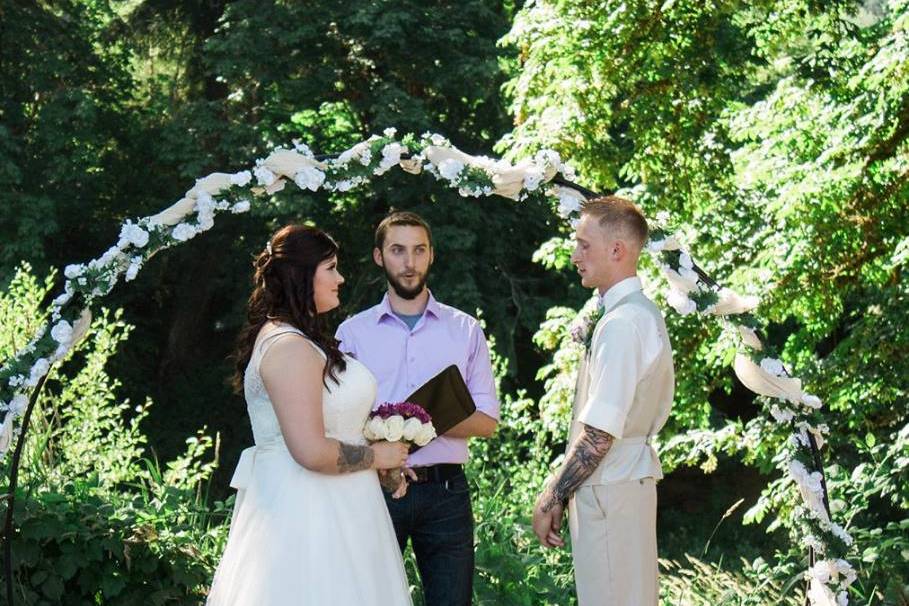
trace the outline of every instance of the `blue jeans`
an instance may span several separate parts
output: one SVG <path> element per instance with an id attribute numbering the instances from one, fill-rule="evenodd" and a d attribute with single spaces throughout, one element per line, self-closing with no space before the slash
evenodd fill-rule
<path id="1" fill-rule="evenodd" d="M 412 544 L 424 591 L 424 603 L 428 606 L 470 606 L 472 599 L 472 587 L 474 568 L 474 526 L 469 487 L 466 476 L 462 473 L 444 483 L 430 482 L 409 485 L 406 496 L 396 500 L 386 493 L 385 498 L 401 550 L 403 555 L 409 538 Z"/>

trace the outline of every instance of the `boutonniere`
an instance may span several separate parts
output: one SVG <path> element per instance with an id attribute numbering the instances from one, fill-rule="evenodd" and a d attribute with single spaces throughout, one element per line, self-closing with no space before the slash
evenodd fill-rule
<path id="1" fill-rule="evenodd" d="M 600 300 L 598 296 L 594 295 L 580 310 L 570 325 L 569 330 L 572 341 L 583 346 L 585 350 L 589 350 L 593 336 L 594 330 L 598 322 L 603 317 L 603 309 L 600 304 Z"/>

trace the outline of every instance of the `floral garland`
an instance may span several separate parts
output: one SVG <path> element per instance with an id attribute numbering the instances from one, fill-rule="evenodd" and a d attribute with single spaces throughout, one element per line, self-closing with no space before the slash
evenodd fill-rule
<path id="1" fill-rule="evenodd" d="M 550 183 L 560 174 L 569 183 L 576 176 L 553 150 L 544 150 L 518 164 L 462 153 L 440 134 L 407 135 L 397 140 L 395 129 L 387 129 L 330 159 L 320 160 L 302 143 L 294 140 L 292 148 L 278 147 L 247 170 L 234 173 L 214 173 L 202 178 L 172 206 L 155 215 L 124 222 L 117 243 L 97 259 L 64 268 L 64 290 L 50 305 L 50 321 L 22 348 L 0 366 L 0 462 L 20 430 L 16 422 L 27 407 L 31 393 L 55 363 L 67 356 L 89 329 L 92 303 L 108 294 L 121 278 L 131 282 L 152 255 L 211 229 L 219 213 L 247 213 L 256 199 L 281 191 L 289 181 L 306 191 L 347 192 L 398 166 L 413 175 L 425 171 L 464 197 L 499 195 L 518 201 L 537 195 L 550 197 L 559 215 L 575 224 L 585 195 L 568 185 Z M 822 446 L 827 428 L 819 420 L 820 399 L 801 390 L 801 381 L 792 377 L 778 359 L 759 354 L 764 348 L 754 329 L 759 325 L 751 313 L 758 299 L 742 297 L 709 281 L 675 237 L 662 229 L 654 229 L 647 248 L 660 259 L 661 268 L 671 287 L 666 300 L 678 313 L 718 316 L 740 344 L 734 370 L 745 385 L 755 392 L 781 401 L 770 408 L 771 416 L 794 431 L 785 457 L 788 470 L 802 497 L 803 544 L 825 557 L 814 564 L 807 574 L 812 584 L 808 594 L 813 604 L 848 604 L 847 588 L 855 579 L 854 568 L 843 558 L 852 541 L 847 532 L 831 520 L 823 500 L 822 471 L 814 469 L 810 442 Z M 577 344 L 588 347 L 592 331 L 602 314 L 593 298 L 582 308 L 570 330 Z"/>

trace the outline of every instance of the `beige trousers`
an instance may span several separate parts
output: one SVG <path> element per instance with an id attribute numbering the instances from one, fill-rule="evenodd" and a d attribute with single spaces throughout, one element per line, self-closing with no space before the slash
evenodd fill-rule
<path id="1" fill-rule="evenodd" d="M 569 519 L 576 586 L 579 606 L 658 606 L 658 574 L 656 528 L 657 499 L 655 482 L 652 477 L 623 483 L 580 487 L 569 503 Z"/>

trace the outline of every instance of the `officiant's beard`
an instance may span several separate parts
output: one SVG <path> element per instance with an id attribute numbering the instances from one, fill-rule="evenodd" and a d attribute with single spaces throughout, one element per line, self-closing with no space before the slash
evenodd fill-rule
<path id="1" fill-rule="evenodd" d="M 386 270 L 386 277 L 389 284 L 396 294 L 403 299 L 408 300 L 413 300 L 423 292 L 428 278 L 428 273 L 421 274 L 417 284 L 412 287 L 408 287 L 401 282 L 396 277 Z"/>

